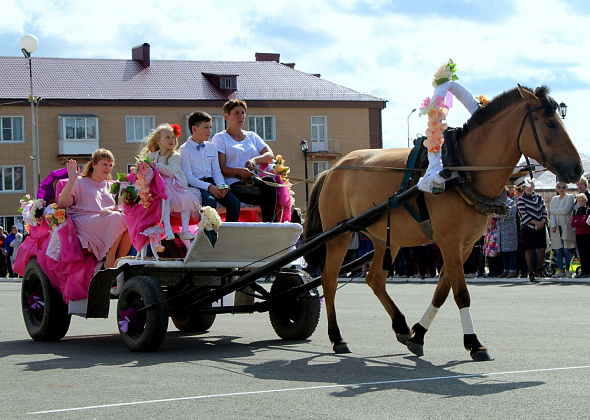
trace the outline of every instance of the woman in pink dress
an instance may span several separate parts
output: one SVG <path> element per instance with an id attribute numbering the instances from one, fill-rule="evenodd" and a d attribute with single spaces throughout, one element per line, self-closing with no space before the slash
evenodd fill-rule
<path id="1" fill-rule="evenodd" d="M 104 268 L 113 268 L 116 259 L 127 255 L 131 246 L 126 224 L 122 214 L 117 209 L 113 196 L 110 192 L 111 182 L 111 174 L 114 163 L 114 157 L 108 149 L 98 149 L 93 154 L 90 162 L 86 165 L 81 174 L 77 168 L 77 162 L 71 158 L 67 163 L 68 180 L 58 199 L 59 207 L 68 208 L 68 212 L 75 226 L 82 247 L 94 254 L 98 261 L 104 260 Z"/>

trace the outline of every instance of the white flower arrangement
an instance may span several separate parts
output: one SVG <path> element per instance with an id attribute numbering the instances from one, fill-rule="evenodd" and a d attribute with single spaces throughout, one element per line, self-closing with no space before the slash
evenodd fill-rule
<path id="1" fill-rule="evenodd" d="M 44 200 L 38 199 L 33 199 L 28 195 L 26 195 L 25 198 L 20 200 L 21 204 L 21 208 L 19 208 L 19 212 L 21 210 L 23 219 L 27 225 L 33 226 L 37 226 L 41 222 L 45 205 Z"/>
<path id="2" fill-rule="evenodd" d="M 220 217 L 216 210 L 209 206 L 201 207 L 200 214 L 201 212 L 201 224 L 204 230 L 209 231 L 213 230 L 217 230 L 221 223 L 222 222 Z"/>

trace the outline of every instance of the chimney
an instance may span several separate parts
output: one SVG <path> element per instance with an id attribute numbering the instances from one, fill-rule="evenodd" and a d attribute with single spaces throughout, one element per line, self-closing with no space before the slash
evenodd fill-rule
<path id="1" fill-rule="evenodd" d="M 150 46 L 147 42 L 143 44 L 132 48 L 132 60 L 141 63 L 145 67 L 150 67 Z"/>
<path id="2" fill-rule="evenodd" d="M 295 68 L 295 63 L 281 63 L 281 64 L 290 68 L 293 69 Z"/>
<path id="3" fill-rule="evenodd" d="M 256 61 L 274 61 L 278 63 L 279 62 L 280 54 L 274 53 L 255 53 L 255 57 Z"/>

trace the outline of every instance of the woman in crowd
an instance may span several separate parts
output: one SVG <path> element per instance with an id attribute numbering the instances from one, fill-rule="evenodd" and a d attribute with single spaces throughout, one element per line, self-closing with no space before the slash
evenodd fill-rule
<path id="1" fill-rule="evenodd" d="M 218 149 L 220 167 L 225 179 L 225 183 L 230 186 L 230 190 L 241 202 L 256 205 L 260 205 L 263 222 L 273 222 L 275 218 L 275 212 L 277 201 L 277 188 L 253 177 L 253 171 L 258 165 L 269 164 L 274 160 L 274 155 L 270 147 L 254 132 L 242 130 L 246 118 L 247 102 L 237 99 L 233 99 L 226 102 L 223 107 L 224 116 L 227 123 L 227 129 L 215 135 L 212 140 Z M 274 184 L 274 179 L 269 176 L 261 178 Z"/>
<path id="2" fill-rule="evenodd" d="M 68 180 L 58 199 L 58 205 L 63 208 L 68 208 L 68 212 L 74 224 L 82 247 L 92 253 L 98 261 L 104 260 L 104 268 L 112 268 L 117 258 L 127 255 L 131 247 L 131 243 L 123 216 L 117 209 L 113 196 L 110 192 L 111 174 L 114 164 L 113 154 L 108 149 L 97 149 L 80 174 L 77 168 L 77 161 L 70 159 L 67 163 Z"/>
<path id="3" fill-rule="evenodd" d="M 520 215 L 522 244 L 525 252 L 525 257 L 528 268 L 530 282 L 536 282 L 533 262 L 534 260 L 534 252 L 537 251 L 537 259 L 538 263 L 537 276 L 542 277 L 542 268 L 545 256 L 545 252 L 547 244 L 546 239 L 547 210 L 542 197 L 534 191 L 534 179 L 529 178 L 524 180 L 524 192 L 517 202 L 517 207 Z"/>
<path id="4" fill-rule="evenodd" d="M 577 208 L 572 217 L 571 225 L 575 228 L 575 235 L 579 261 L 581 266 L 581 274 L 577 277 L 588 277 L 590 274 L 590 227 L 588 224 L 588 220 L 590 213 L 590 207 L 588 207 L 588 199 L 585 193 L 580 193 L 576 195 L 577 204 Z"/>
<path id="5" fill-rule="evenodd" d="M 503 264 L 503 273 L 498 277 L 504 277 L 509 278 L 516 277 L 517 263 L 518 235 L 517 212 L 516 204 L 512 197 L 514 197 L 514 184 L 507 184 L 506 189 L 508 194 L 507 203 L 509 207 L 508 213 L 498 216 L 499 245 L 499 249 Z"/>
<path id="6" fill-rule="evenodd" d="M 571 258 L 571 249 L 575 247 L 575 232 L 571 225 L 571 221 L 575 202 L 573 194 L 567 194 L 567 184 L 559 182 L 556 185 L 557 195 L 552 198 L 550 204 L 550 238 L 552 247 L 556 252 L 558 271 L 556 275 L 557 278 L 570 277 L 569 269 Z M 565 256 L 565 264 L 563 262 Z"/>

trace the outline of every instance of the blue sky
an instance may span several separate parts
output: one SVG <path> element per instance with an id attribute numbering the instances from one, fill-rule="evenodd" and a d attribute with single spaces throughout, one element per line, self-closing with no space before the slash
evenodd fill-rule
<path id="1" fill-rule="evenodd" d="M 590 90 L 590 3 L 586 0 L 432 0 L 410 1 L 386 0 L 285 0 L 272 2 L 252 0 L 232 1 L 203 0 L 193 1 L 169 0 L 102 0 L 98 2 L 43 0 L 3 0 L 0 30 L 0 56 L 20 56 L 18 41 L 24 33 L 33 33 L 39 38 L 40 46 L 33 56 L 130 59 L 132 46 L 150 42 L 152 59 L 253 61 L 255 52 L 281 53 L 281 62 L 295 62 L 297 70 L 321 74 L 325 79 L 365 93 L 373 94 L 387 100 L 387 107 L 383 112 L 384 147 L 407 147 L 408 123 L 411 137 L 425 131 L 426 119 L 410 113 L 426 97 L 432 95 L 431 77 L 438 66 L 451 57 L 457 64 L 459 81 L 475 95 L 482 93 L 489 99 L 520 84 L 533 88 L 545 84 L 549 86 L 555 100 L 568 104 L 567 129 L 580 152 L 590 154 L 590 139 L 584 125 L 584 110 Z M 455 104 L 448 117 L 448 125 L 463 125 L 469 113 Z"/>

